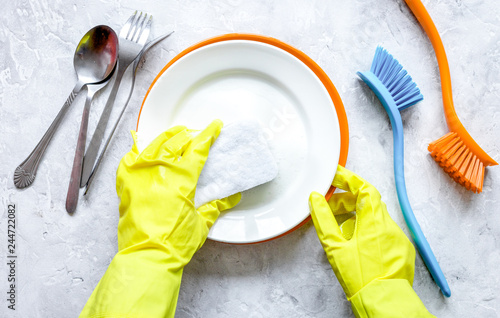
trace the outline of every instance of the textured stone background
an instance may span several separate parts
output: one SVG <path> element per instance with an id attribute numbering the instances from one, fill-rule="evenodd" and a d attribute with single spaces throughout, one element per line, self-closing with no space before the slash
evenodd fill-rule
<path id="1" fill-rule="evenodd" d="M 116 252 L 117 200 L 114 188 L 115 171 L 120 158 L 131 146 L 128 130 L 134 128 L 140 104 L 151 81 L 166 63 L 183 49 L 208 37 L 231 32 L 251 32 L 275 37 L 304 51 L 324 69 L 338 89 L 346 108 L 350 131 L 350 143 L 347 167 L 360 174 L 379 189 L 395 221 L 408 233 L 397 202 L 392 169 L 392 133 L 387 115 L 372 92 L 354 76 L 356 71 L 368 69 L 376 46 L 381 43 L 405 66 L 423 92 L 426 100 L 402 113 L 405 128 L 406 176 L 409 199 L 450 284 L 453 297 L 444 299 L 421 261 L 417 256 L 414 287 L 428 309 L 439 317 L 497 317 L 500 310 L 500 249 L 500 167 L 487 168 L 483 194 L 472 194 L 456 184 L 433 162 L 426 149 L 427 144 L 447 132 L 443 113 L 437 65 L 429 41 L 402 0 L 310 1 L 158 1 L 78 0 L 70 2 L 58 0 L 1 0 L 3 12 L 0 21 L 0 188 L 0 317 L 76 317 Z M 232 246 L 208 241 L 185 270 L 177 311 L 179 317 L 352 317 L 350 307 L 329 265 L 310 221 L 302 228 L 276 241 L 250 246 Z M 131 104 L 108 152 L 89 198 L 81 199 L 77 214 L 69 217 L 63 208 L 85 93 L 78 97 L 47 151 L 32 187 L 21 191 L 14 187 L 12 179 L 14 169 L 29 153 L 56 115 L 76 81 L 72 63 L 75 46 L 85 32 L 96 24 L 107 24 L 118 30 L 135 8 L 154 14 L 153 37 L 175 29 L 173 37 L 153 49 L 140 69 Z M 450 62 L 457 112 L 471 134 L 482 147 L 498 161 L 500 157 L 500 109 L 498 105 L 500 84 L 500 7 L 496 1 L 470 0 L 426 0 L 426 5 L 442 36 Z M 16 313 L 9 312 L 4 300 L 7 291 L 6 222 L 8 203 L 17 203 L 18 300 Z M 110 86 L 92 107 L 90 132 L 95 127 Z"/>

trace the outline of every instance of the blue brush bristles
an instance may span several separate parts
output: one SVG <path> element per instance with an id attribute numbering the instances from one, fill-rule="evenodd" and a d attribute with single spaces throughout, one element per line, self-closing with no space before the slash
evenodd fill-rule
<path id="1" fill-rule="evenodd" d="M 419 89 L 407 72 L 395 58 L 380 46 L 378 46 L 375 55 L 370 71 L 377 77 L 388 90 L 397 106 L 400 111 L 424 99 Z"/>

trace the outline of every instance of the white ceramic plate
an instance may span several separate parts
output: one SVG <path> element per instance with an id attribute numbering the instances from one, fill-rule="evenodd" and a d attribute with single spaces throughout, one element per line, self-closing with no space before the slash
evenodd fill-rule
<path id="1" fill-rule="evenodd" d="M 308 197 L 312 190 L 326 194 L 334 177 L 340 153 L 340 134 L 339 123 L 333 102 L 327 90 L 315 73 L 298 58 L 277 46 L 250 40 L 229 40 L 202 46 L 181 57 L 168 67 L 156 79 L 144 101 L 138 124 L 141 150 L 160 133 L 172 126 L 181 124 L 193 129 L 202 129 L 214 119 L 220 119 L 227 124 L 234 121 L 249 118 L 258 120 L 264 129 L 271 150 L 278 164 L 279 176 L 271 182 L 244 192 L 240 204 L 228 212 L 223 212 L 209 233 L 209 239 L 230 243 L 252 243 L 268 240 L 286 233 L 298 225 L 309 216 Z"/>

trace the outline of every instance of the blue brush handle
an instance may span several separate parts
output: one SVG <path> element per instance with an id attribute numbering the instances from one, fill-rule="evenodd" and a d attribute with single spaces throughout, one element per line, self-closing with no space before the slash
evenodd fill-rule
<path id="1" fill-rule="evenodd" d="M 399 201 L 402 212 L 417 248 L 428 269 L 436 283 L 440 288 L 443 294 L 447 297 L 451 297 L 451 291 L 442 271 L 428 242 L 423 233 L 410 205 L 407 194 L 404 175 L 404 141 L 402 123 L 401 117 L 398 112 L 398 116 L 390 116 L 393 130 L 394 148 L 394 168 L 396 188 Z"/>
<path id="2" fill-rule="evenodd" d="M 394 150 L 394 166 L 395 180 L 398 198 L 403 215 L 411 234 L 413 240 L 423 260 L 437 285 L 439 286 L 443 294 L 447 297 L 451 297 L 451 291 L 442 271 L 434 255 L 428 242 L 423 233 L 410 205 L 407 195 L 404 174 L 404 145 L 403 126 L 401 116 L 398 108 L 389 92 L 376 76 L 370 72 L 357 72 L 362 79 L 375 93 L 388 113 L 391 123 L 393 132 Z"/>

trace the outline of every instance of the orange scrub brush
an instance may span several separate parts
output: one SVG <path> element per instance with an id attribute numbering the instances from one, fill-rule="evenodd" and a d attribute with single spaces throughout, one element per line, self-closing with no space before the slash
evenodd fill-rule
<path id="1" fill-rule="evenodd" d="M 433 46 L 439 66 L 444 109 L 447 124 L 450 131 L 448 134 L 429 144 L 428 149 L 435 160 L 455 181 L 470 190 L 477 193 L 482 191 L 485 166 L 499 165 L 473 140 L 460 121 L 454 109 L 452 95 L 452 90 L 449 67 L 444 47 L 438 32 L 429 14 L 420 0 L 404 0 L 416 17 L 428 36 Z"/>

